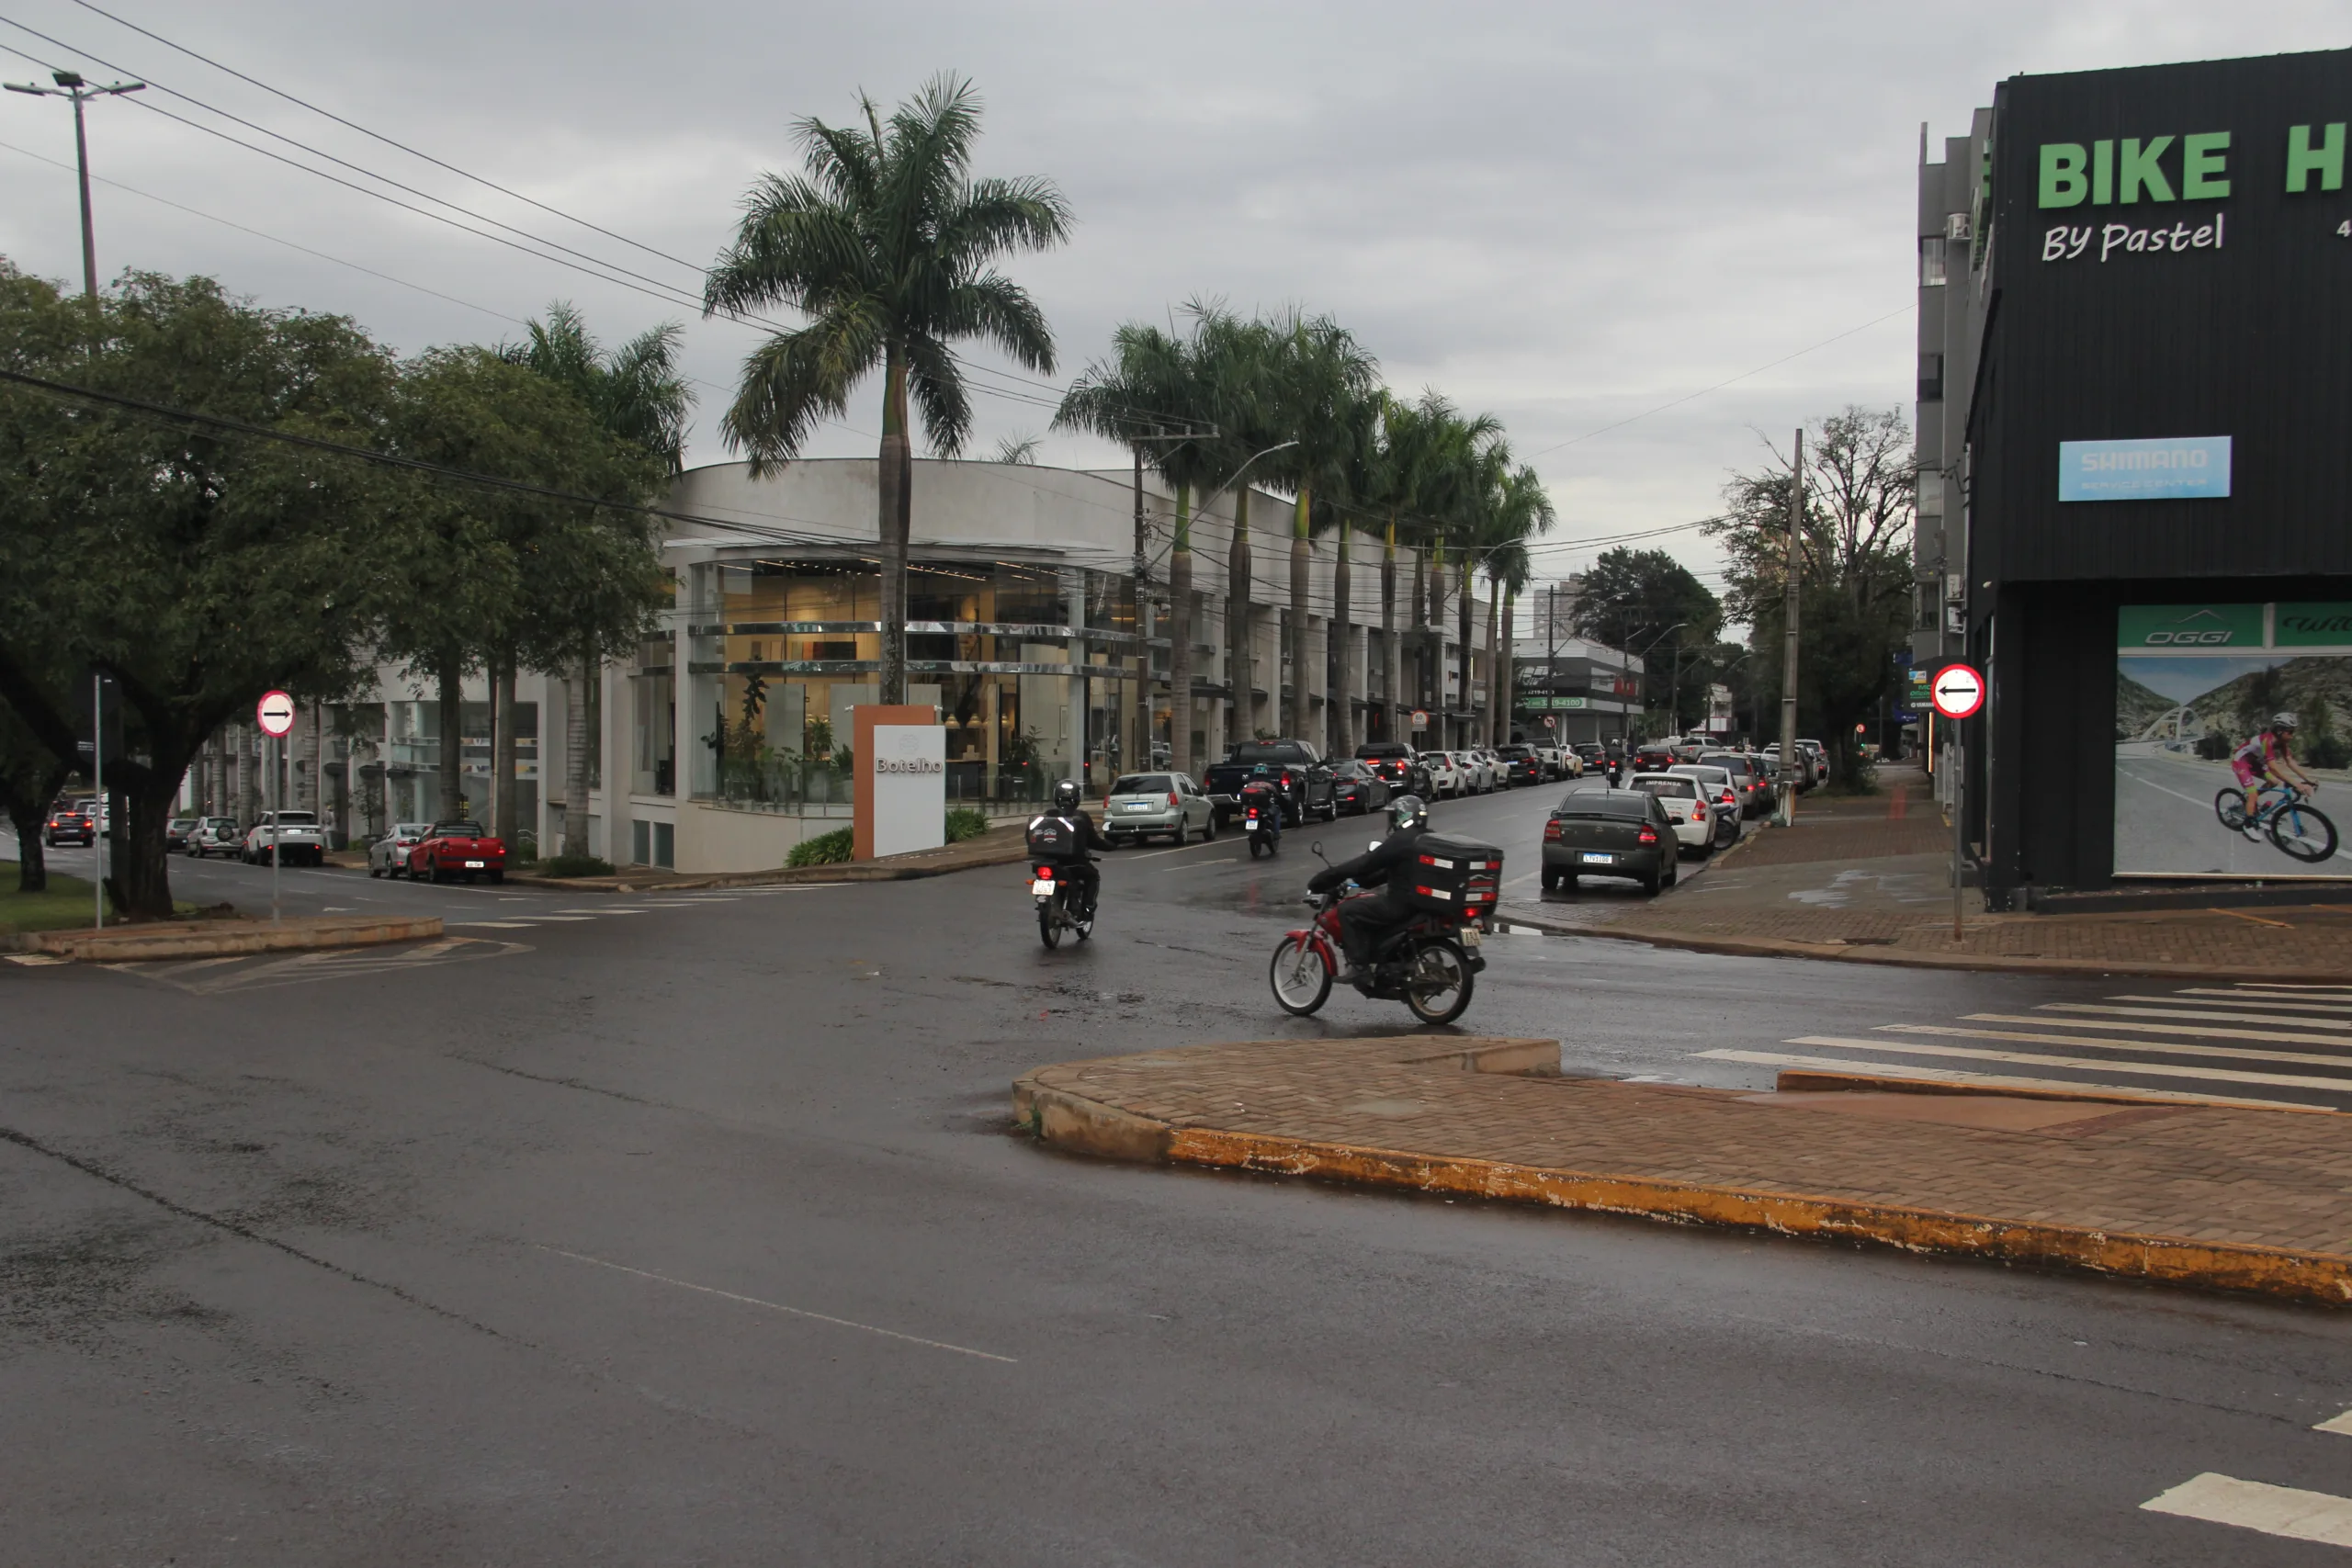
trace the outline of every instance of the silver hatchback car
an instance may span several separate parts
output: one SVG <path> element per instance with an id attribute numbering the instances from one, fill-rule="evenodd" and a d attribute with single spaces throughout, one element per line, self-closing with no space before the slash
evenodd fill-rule
<path id="1" fill-rule="evenodd" d="M 1154 836 L 1166 836 L 1180 844 L 1195 830 L 1204 841 L 1216 838 L 1216 827 L 1213 803 L 1186 774 L 1169 773 L 1125 774 L 1113 783 L 1106 803 L 1102 830 L 1114 845 L 1142 841 Z"/>

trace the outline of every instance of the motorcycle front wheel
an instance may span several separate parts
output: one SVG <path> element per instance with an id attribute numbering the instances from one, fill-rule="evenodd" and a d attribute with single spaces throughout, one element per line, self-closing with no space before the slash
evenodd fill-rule
<path id="1" fill-rule="evenodd" d="M 1038 922 L 1043 944 L 1049 950 L 1057 947 L 1061 932 L 1061 925 L 1052 899 L 1039 899 L 1037 907 Z"/>
<path id="2" fill-rule="evenodd" d="M 1403 987 L 1405 1002 L 1421 1022 L 1431 1025 L 1452 1024 L 1468 1008 L 1476 979 L 1461 949 L 1452 941 L 1441 939 L 1424 942 L 1414 954 Z"/>
<path id="3" fill-rule="evenodd" d="M 1332 967 L 1321 946 L 1304 935 L 1287 938 L 1276 948 L 1270 964 L 1270 984 L 1278 1005 L 1293 1016 L 1308 1016 L 1319 1010 L 1329 995 L 1333 980 Z"/>

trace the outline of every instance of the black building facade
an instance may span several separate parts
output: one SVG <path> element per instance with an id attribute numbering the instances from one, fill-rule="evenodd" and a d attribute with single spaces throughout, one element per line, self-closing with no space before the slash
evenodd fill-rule
<path id="1" fill-rule="evenodd" d="M 1963 806 L 1989 903 L 2002 908 L 2043 889 L 2104 887 L 2120 880 L 2352 875 L 2352 853 L 2298 859 L 2225 826 L 2213 798 L 2233 783 L 2228 756 L 2278 708 L 2299 713 L 2298 755 L 2352 828 L 2352 51 L 2011 79 L 1939 166 L 1923 168 L 1919 663 L 1962 653 L 1987 670 L 1991 694 L 1966 761 Z"/>

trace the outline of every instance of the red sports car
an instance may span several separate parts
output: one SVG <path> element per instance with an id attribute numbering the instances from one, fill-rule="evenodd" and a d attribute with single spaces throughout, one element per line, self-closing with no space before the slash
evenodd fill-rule
<path id="1" fill-rule="evenodd" d="M 503 841 L 485 833 L 480 822 L 454 821 L 435 824 L 423 839 L 409 851 L 404 864 L 411 880 L 429 880 L 435 883 L 459 878 L 470 883 L 483 877 L 493 884 L 503 882 L 507 851 Z"/>

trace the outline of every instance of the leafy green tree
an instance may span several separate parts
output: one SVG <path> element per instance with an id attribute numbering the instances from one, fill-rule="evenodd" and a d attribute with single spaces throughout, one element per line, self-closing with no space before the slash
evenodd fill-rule
<path id="1" fill-rule="evenodd" d="M 49 808 L 65 784 L 74 768 L 71 755 L 62 757 L 42 743 L 38 735 L 17 716 L 10 705 L 0 701 L 0 809 L 4 807 L 18 845 L 18 891 L 37 894 L 48 888 L 42 832 Z"/>
<path id="2" fill-rule="evenodd" d="M 1365 465 L 1355 502 L 1384 527 L 1382 592 L 1384 641 L 1387 649 L 1387 734 L 1396 739 L 1405 734 L 1397 712 L 1403 702 L 1402 637 L 1396 615 L 1399 545 L 1414 551 L 1414 581 L 1408 601 L 1421 673 L 1417 701 L 1425 704 L 1436 698 L 1428 654 L 1430 601 L 1427 590 L 1428 567 L 1453 524 L 1464 478 L 1473 469 L 1477 450 L 1500 435 L 1500 424 L 1489 415 L 1467 417 L 1432 389 L 1410 404 L 1385 393 L 1380 400 L 1378 446 Z"/>
<path id="3" fill-rule="evenodd" d="M 967 83 L 943 74 L 891 114 L 887 130 L 873 102 L 862 99 L 865 130 L 800 121 L 806 175 L 765 175 L 749 194 L 737 235 L 706 279 L 705 313 L 750 312 L 786 305 L 806 315 L 806 324 L 777 331 L 745 360 L 740 391 L 720 426 L 731 447 L 747 452 L 754 474 L 789 462 L 820 419 L 845 413 L 853 387 L 878 367 L 884 381 L 878 460 L 883 702 L 905 701 L 907 557 L 911 500 L 910 400 L 921 409 L 933 449 L 950 457 L 963 449 L 973 417 L 956 343 L 984 340 L 1029 370 L 1050 374 L 1056 355 L 1048 323 L 1027 293 L 992 265 L 1003 254 L 1059 244 L 1072 222 L 1061 193 L 1044 178 L 972 179 L 969 171 L 981 109 Z"/>
<path id="4" fill-rule="evenodd" d="M 534 614 L 529 641 L 534 663 L 566 674 L 565 812 L 561 845 L 565 856 L 586 857 L 590 745 L 587 697 L 605 659 L 626 652 L 665 589 L 655 542 L 639 518 L 605 511 L 587 520 L 560 557 L 541 551 L 526 573 L 526 589 Z M 558 300 L 543 321 L 530 321 L 526 342 L 501 349 L 502 355 L 567 389 L 611 435 L 651 464 L 657 476 L 673 477 L 683 470 L 684 440 L 694 399 L 677 359 L 683 330 L 673 322 L 651 328 L 608 352 L 602 348 L 575 308 Z M 497 764 L 502 780 L 514 777 L 513 722 L 502 719 Z M 501 713 L 512 713 L 512 664 L 504 671 Z M 501 823 L 501 836 L 511 834 L 512 823 Z M 501 791 L 502 811 L 513 792 Z"/>
<path id="5" fill-rule="evenodd" d="M 1528 540 L 1550 529 L 1557 515 L 1542 479 L 1531 467 L 1521 466 L 1508 471 L 1499 479 L 1473 546 L 1488 583 L 1487 639 L 1490 660 L 1485 736 L 1489 745 L 1509 740 L 1514 629 L 1511 611 L 1502 608 L 1528 586 L 1532 570 Z"/>
<path id="6" fill-rule="evenodd" d="M 98 669 L 118 678 L 124 705 L 126 750 L 107 758 L 103 787 L 114 804 L 112 897 L 132 918 L 168 918 L 172 908 L 164 833 L 181 780 L 206 739 L 276 685 L 307 700 L 339 697 L 362 680 L 385 585 L 396 578 L 398 485 L 379 468 L 340 455 L 12 386 L 0 389 L 0 694 L 40 745 L 60 757 L 75 754 L 74 709 L 47 676 L 54 669 Z M 379 440 L 396 375 L 391 358 L 344 318 L 255 308 L 205 279 L 132 274 L 91 306 L 0 266 L 0 364 L 54 380 L 343 445 L 371 446 Z"/>
<path id="7" fill-rule="evenodd" d="M 1686 650 L 1712 645 L 1724 625 L 1724 604 L 1667 550 L 1616 547 L 1603 552 L 1581 578 L 1570 618 L 1576 634 L 1643 659 L 1645 705 L 1690 711 L 1689 697 L 1694 682 L 1703 698 L 1704 666 Z"/>
<path id="8" fill-rule="evenodd" d="M 1871 715 L 1893 687 L 1895 650 L 1906 639 L 1912 586 L 1911 539 L 1916 478 L 1909 429 L 1899 410 L 1849 407 L 1818 423 L 1806 449 L 1805 505 L 1801 536 L 1799 723 L 1815 728 L 1830 750 L 1834 786 L 1853 789 L 1863 781 L 1853 726 Z M 1790 475 L 1785 457 L 1777 466 L 1736 477 L 1725 487 L 1726 516 L 1708 528 L 1729 557 L 1727 609 L 1751 626 L 1758 695 L 1773 705 L 1781 701 Z"/>

